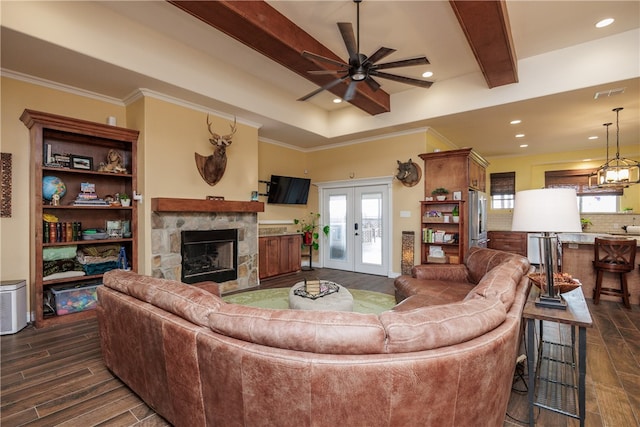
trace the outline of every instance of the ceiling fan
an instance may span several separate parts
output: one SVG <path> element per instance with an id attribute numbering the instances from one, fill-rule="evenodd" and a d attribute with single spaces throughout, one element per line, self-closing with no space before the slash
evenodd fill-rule
<path id="1" fill-rule="evenodd" d="M 355 96 L 357 83 L 364 81 L 374 92 L 382 86 L 373 77 L 377 77 L 425 88 L 429 88 L 433 82 L 378 71 L 383 69 L 430 64 L 427 58 L 423 56 L 379 64 L 377 62 L 396 51 L 396 49 L 381 47 L 368 57 L 360 52 L 360 15 L 359 11 L 362 0 L 353 0 L 357 7 L 356 38 L 351 23 L 337 23 L 349 55 L 348 64 L 306 51 L 301 52 L 303 57 L 316 61 L 324 62 L 340 68 L 335 70 L 325 70 L 309 71 L 309 73 L 318 75 L 327 74 L 335 74 L 339 78 L 298 99 L 298 101 L 305 101 L 323 91 L 331 88 L 344 81 L 350 81 L 343 99 L 349 102 Z"/>

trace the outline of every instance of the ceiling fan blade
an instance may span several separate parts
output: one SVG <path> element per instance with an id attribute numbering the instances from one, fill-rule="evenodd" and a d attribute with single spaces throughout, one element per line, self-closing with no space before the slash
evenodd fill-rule
<path id="1" fill-rule="evenodd" d="M 381 86 L 378 82 L 371 77 L 369 75 L 369 77 L 365 79 L 365 81 L 367 84 L 374 92 L 378 90 Z"/>
<path id="2" fill-rule="evenodd" d="M 423 57 L 418 57 L 401 60 L 381 64 L 373 65 L 372 68 L 379 69 L 383 69 L 401 67 L 420 65 L 431 64 L 426 57 L 422 56 Z"/>
<path id="3" fill-rule="evenodd" d="M 345 70 L 313 70 L 311 71 L 307 71 L 307 73 L 315 75 L 328 75 L 332 74 L 343 73 L 347 71 Z"/>
<path id="4" fill-rule="evenodd" d="M 298 101 L 305 101 L 325 90 L 327 90 L 335 86 L 343 81 L 349 77 L 348 75 L 341 78 L 334 80 L 331 82 L 302 97 L 297 100 Z"/>
<path id="5" fill-rule="evenodd" d="M 356 87 L 358 83 L 358 81 L 352 80 L 349 85 L 345 94 L 343 98 L 347 102 L 352 100 L 354 96 L 356 91 Z"/>
<path id="6" fill-rule="evenodd" d="M 354 34 L 353 27 L 351 23 L 337 23 L 338 26 L 346 47 L 350 60 L 358 60 L 358 49 L 356 41 Z"/>
<path id="7" fill-rule="evenodd" d="M 424 80 L 420 80 L 408 77 L 391 74 L 375 71 L 377 70 L 370 70 L 370 75 L 372 75 L 390 80 L 396 81 L 402 83 L 408 84 L 425 88 L 428 88 L 434 83 L 429 81 Z"/>
<path id="8" fill-rule="evenodd" d="M 349 64 L 348 64 L 341 62 L 312 53 L 307 51 L 303 51 L 302 56 L 312 60 L 317 61 L 328 63 L 338 66 L 342 68 L 350 68 Z"/>
<path id="9" fill-rule="evenodd" d="M 396 49 L 388 48 L 385 47 L 381 47 L 369 57 L 365 60 L 363 64 L 372 63 L 372 64 L 382 59 L 387 56 L 396 51 Z"/>

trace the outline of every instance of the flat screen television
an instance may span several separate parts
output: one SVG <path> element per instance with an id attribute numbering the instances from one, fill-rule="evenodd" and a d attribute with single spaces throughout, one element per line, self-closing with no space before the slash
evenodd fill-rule
<path id="1" fill-rule="evenodd" d="M 310 186 L 310 179 L 273 175 L 271 177 L 268 193 L 268 198 L 267 202 L 271 204 L 296 204 L 303 205 L 307 204 L 308 195 Z"/>

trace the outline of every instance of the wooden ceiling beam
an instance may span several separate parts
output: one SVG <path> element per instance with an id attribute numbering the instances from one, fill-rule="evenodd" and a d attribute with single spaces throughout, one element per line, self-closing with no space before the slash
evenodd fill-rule
<path id="1" fill-rule="evenodd" d="M 466 36 L 487 83 L 490 88 L 518 82 L 517 67 L 517 61 L 512 39 L 508 15 L 505 0 L 470 1 L 466 0 L 450 0 L 451 5 Z"/>
<path id="2" fill-rule="evenodd" d="M 315 62 L 302 56 L 304 50 L 342 62 L 343 60 L 264 1 L 168 1 L 177 7 L 248 46 L 319 86 L 323 86 L 335 80 L 336 76 L 326 75 L 312 75 L 307 72 L 311 70 L 331 69 L 327 64 Z M 374 92 L 367 84 L 358 84 L 356 94 L 350 103 L 368 113 L 374 115 L 390 111 L 390 99 L 389 94 L 380 89 Z M 348 83 L 341 83 L 328 90 L 338 97 L 343 97 L 347 88 Z"/>

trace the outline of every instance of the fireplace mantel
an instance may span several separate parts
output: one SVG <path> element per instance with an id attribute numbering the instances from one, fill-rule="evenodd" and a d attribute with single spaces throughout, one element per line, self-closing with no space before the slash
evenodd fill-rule
<path id="1" fill-rule="evenodd" d="M 151 198 L 151 208 L 153 212 L 256 212 L 264 212 L 264 202 L 251 201 L 247 202 L 243 201 L 209 200 L 203 199 L 165 198 L 164 198 Z"/>

